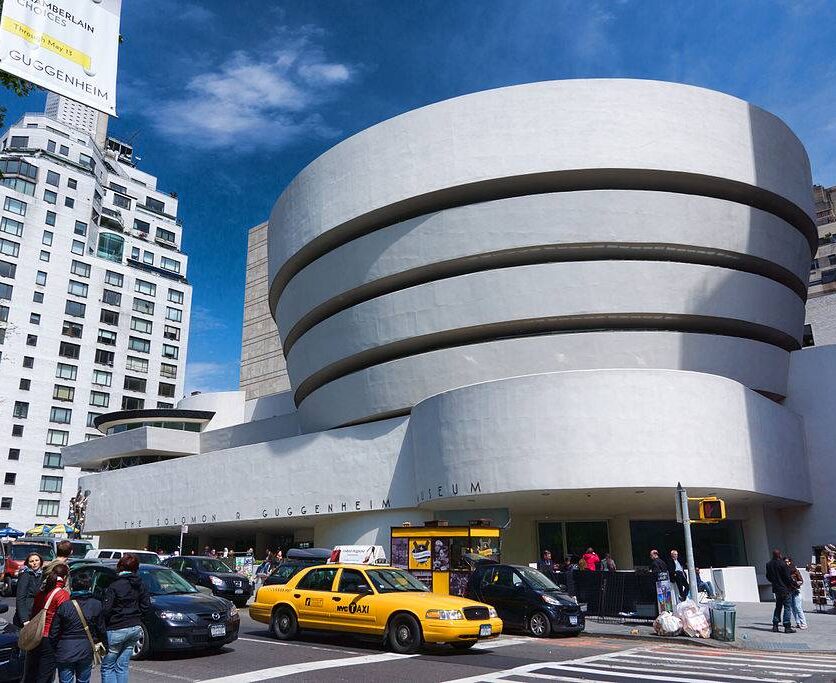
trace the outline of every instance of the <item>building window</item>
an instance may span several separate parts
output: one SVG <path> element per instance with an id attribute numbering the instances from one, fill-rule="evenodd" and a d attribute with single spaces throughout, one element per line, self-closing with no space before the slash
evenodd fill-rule
<path id="1" fill-rule="evenodd" d="M 102 297 L 102 303 L 107 304 L 105 305 L 120 306 L 121 304 L 121 293 L 112 290 L 104 289 Z"/>
<path id="2" fill-rule="evenodd" d="M 143 251 L 143 263 L 149 265 L 154 265 L 154 258 L 155 258 L 153 253 L 148 251 Z"/>
<path id="3" fill-rule="evenodd" d="M 59 385 L 54 385 L 53 398 L 54 400 L 58 400 L 72 402 L 74 399 L 75 388 L 71 386 Z"/>
<path id="4" fill-rule="evenodd" d="M 86 427 L 91 428 L 96 428 L 95 419 L 103 413 L 88 412 L 87 417 Z"/>
<path id="5" fill-rule="evenodd" d="M 48 140 L 47 143 L 47 151 L 51 153 L 55 153 L 56 151 L 56 142 L 52 140 Z"/>
<path id="6" fill-rule="evenodd" d="M 112 367 L 114 364 L 114 360 L 115 356 L 114 352 L 100 349 L 96 349 L 95 356 L 95 363 L 103 365 Z"/>
<path id="7" fill-rule="evenodd" d="M 36 325 L 40 325 L 41 318 L 40 314 L 36 313 L 30 313 L 30 324 Z"/>
<path id="8" fill-rule="evenodd" d="M 9 144 L 9 148 L 20 148 L 24 149 L 28 148 L 29 144 L 29 140 L 28 136 L 11 136 Z"/>
<path id="9" fill-rule="evenodd" d="M 41 250 L 39 256 L 40 260 L 44 262 L 49 262 L 50 260 L 50 252 L 49 252 L 45 250 Z"/>
<path id="10" fill-rule="evenodd" d="M 59 355 L 66 358 L 74 359 L 78 359 L 80 355 L 80 345 L 72 343 L 61 341 L 59 348 Z"/>
<path id="11" fill-rule="evenodd" d="M 130 329 L 137 332 L 147 334 L 152 334 L 152 322 L 150 321 L 134 317 L 132 317 L 131 320 Z"/>
<path id="12" fill-rule="evenodd" d="M 0 322 L 8 322 L 9 312 L 10 310 L 8 306 L 0 306 Z"/>
<path id="13" fill-rule="evenodd" d="M 58 517 L 59 513 L 59 509 L 60 501 L 52 500 L 39 499 L 37 503 L 36 514 L 37 516 L 48 517 Z"/>
<path id="14" fill-rule="evenodd" d="M 122 400 L 121 409 L 124 410 L 140 410 L 144 408 L 144 399 L 130 396 L 123 396 Z"/>
<path id="15" fill-rule="evenodd" d="M 74 198 L 69 197 L 65 197 L 65 207 L 70 208 L 74 208 L 74 202 L 75 202 Z"/>
<path id="16" fill-rule="evenodd" d="M 176 240 L 176 236 L 174 232 L 157 227 L 156 232 L 156 238 L 161 241 L 168 242 L 173 244 Z"/>
<path id="17" fill-rule="evenodd" d="M 59 187 L 60 183 L 60 175 L 52 170 L 48 170 L 45 181 L 46 184 L 56 187 Z"/>
<path id="18" fill-rule="evenodd" d="M 9 449 L 8 458 L 10 460 L 19 460 L 20 458 L 20 449 L 18 448 L 11 448 Z"/>
<path id="19" fill-rule="evenodd" d="M 79 161 L 80 165 L 85 166 L 91 169 L 91 170 L 95 169 L 95 161 L 91 156 L 81 153 L 79 156 Z"/>
<path id="20" fill-rule="evenodd" d="M 116 345 L 117 333 L 110 330 L 106 330 L 100 329 L 98 332 L 97 342 L 104 345 Z"/>
<path id="21" fill-rule="evenodd" d="M 71 422 L 72 410 L 68 408 L 52 407 L 50 413 L 50 422 L 62 424 L 68 424 Z"/>
<path id="22" fill-rule="evenodd" d="M 0 283 L 0 299 L 11 300 L 13 291 L 13 286 L 9 284 L 5 283 Z"/>
<path id="23" fill-rule="evenodd" d="M 130 210 L 131 208 L 131 202 L 130 198 L 124 196 L 113 192 L 113 204 L 118 207 L 123 209 Z"/>
<path id="24" fill-rule="evenodd" d="M 42 286 L 46 286 L 47 282 L 47 273 L 44 271 L 37 271 L 36 276 L 36 285 Z"/>
<path id="25" fill-rule="evenodd" d="M 116 326 L 119 322 L 119 312 L 113 311 L 106 309 L 102 309 L 100 315 L 100 322 L 110 325 Z"/>
<path id="26" fill-rule="evenodd" d="M 147 222 L 138 219 L 134 219 L 134 230 L 144 234 L 148 236 L 150 229 L 150 224 Z"/>
<path id="27" fill-rule="evenodd" d="M 112 373 L 107 371 L 98 370 L 94 369 L 93 374 L 93 384 L 105 386 L 110 387 L 112 382 Z"/>
<path id="28" fill-rule="evenodd" d="M 57 203 L 57 193 L 53 191 L 44 189 L 43 198 L 46 203 L 54 205 Z"/>
<path id="29" fill-rule="evenodd" d="M 133 247 L 131 251 L 131 259 L 137 261 L 139 260 L 140 256 L 140 249 L 137 247 Z"/>
<path id="30" fill-rule="evenodd" d="M 171 307 L 166 307 L 166 319 L 175 322 L 182 322 L 182 310 Z"/>
<path id="31" fill-rule="evenodd" d="M 47 444 L 51 445 L 66 446 L 69 440 L 69 432 L 61 430 L 48 429 L 47 436 Z"/>
<path id="32" fill-rule="evenodd" d="M 162 353 L 163 357 L 171 359 L 177 359 L 179 356 L 179 351 L 178 347 L 171 345 L 163 344 L 162 349 Z"/>
<path id="33" fill-rule="evenodd" d="M 161 365 L 161 369 L 160 373 L 162 377 L 173 379 L 177 377 L 177 366 L 163 363 Z"/>
<path id="34" fill-rule="evenodd" d="M 156 296 L 156 285 L 152 283 L 139 279 L 137 279 L 135 283 L 135 291 L 142 294 L 152 296 Z"/>
<path id="35" fill-rule="evenodd" d="M 106 272 L 104 281 L 107 284 L 121 288 L 123 285 L 123 275 L 119 273 L 113 271 L 107 270 Z"/>
<path id="36" fill-rule="evenodd" d="M 83 298 L 86 298 L 88 294 L 88 286 L 87 284 L 72 280 L 69 280 L 67 293 L 71 295 L 76 296 Z"/>
<path id="37" fill-rule="evenodd" d="M 159 383 L 158 395 L 169 398 L 173 398 L 175 394 L 175 385 L 168 383 L 164 383 Z"/>
<path id="38" fill-rule="evenodd" d="M 65 304 L 65 314 L 70 316 L 77 317 L 84 317 L 86 310 L 86 305 L 82 303 L 74 301 L 68 300 Z"/>
<path id="39" fill-rule="evenodd" d="M 83 325 L 79 323 L 65 320 L 62 327 L 62 335 L 67 336 L 73 338 L 81 338 L 83 330 Z"/>
<path id="40" fill-rule="evenodd" d="M 22 216 L 26 216 L 27 207 L 27 203 L 7 196 L 4 201 L 4 210 Z"/>
<path id="41" fill-rule="evenodd" d="M 156 407 L 159 409 L 173 409 L 174 405 L 174 403 L 157 401 Z"/>
<path id="42" fill-rule="evenodd" d="M 8 240 L 0 238 L 0 252 L 9 256 L 17 257 L 19 254 L 19 244 L 15 242 Z"/>
<path id="43" fill-rule="evenodd" d="M 143 393 L 146 391 L 147 380 L 146 379 L 129 376 L 125 376 L 124 381 L 124 389 L 126 390 Z"/>
<path id="44" fill-rule="evenodd" d="M 121 236 L 108 232 L 102 232 L 99 236 L 97 255 L 100 257 L 116 262 L 121 262 L 123 258 L 124 246 L 124 240 Z"/>
<path id="45" fill-rule="evenodd" d="M 84 255 L 84 243 L 78 240 L 73 240 L 72 242 L 71 249 L 72 253 L 78 255 Z"/>
<path id="46" fill-rule="evenodd" d="M 23 361 L 22 363 L 24 368 L 32 369 L 34 366 L 34 357 L 28 356 L 24 356 Z"/>
<path id="47" fill-rule="evenodd" d="M 19 419 L 25 419 L 28 417 L 29 403 L 19 401 L 15 401 L 13 409 L 13 417 Z"/>
<path id="48" fill-rule="evenodd" d="M 31 334 L 27 334 L 26 343 L 27 346 L 36 347 L 37 345 L 38 339 L 37 335 Z"/>
<path id="49" fill-rule="evenodd" d="M 133 310 L 147 315 L 154 315 L 154 302 L 149 301 L 142 299 L 134 297 L 133 302 Z"/>
<path id="50" fill-rule="evenodd" d="M 76 380 L 77 376 L 77 366 L 58 362 L 56 368 L 56 378 L 68 380 Z"/>
<path id="51" fill-rule="evenodd" d="M 44 468 L 55 469 L 63 469 L 63 464 L 62 457 L 60 452 L 44 452 L 43 466 Z"/>
<path id="52" fill-rule="evenodd" d="M 63 155 L 64 156 L 68 156 L 69 154 L 69 150 L 68 146 L 62 145 L 60 145 L 59 150 L 59 154 Z"/>
<path id="53" fill-rule="evenodd" d="M 7 187 L 13 190 L 30 196 L 34 196 L 36 187 L 35 183 L 20 178 L 2 177 L 0 180 L 0 185 Z M 2 172 L 2 164 L 0 164 L 0 172 Z"/>
<path id="54" fill-rule="evenodd" d="M 53 240 L 53 233 L 44 229 L 42 239 L 42 244 L 46 246 L 52 246 Z"/>
<path id="55" fill-rule="evenodd" d="M 16 485 L 16 473 L 6 472 L 4 479 L 4 485 Z"/>
<path id="56" fill-rule="evenodd" d="M 90 405 L 106 408 L 109 406 L 109 394 L 104 392 L 94 391 L 90 391 Z"/>
<path id="57" fill-rule="evenodd" d="M 56 493 L 60 493 L 62 490 L 63 477 L 43 475 L 41 478 L 40 489 L 41 492 Z"/>
<path id="58" fill-rule="evenodd" d="M 31 384 L 31 380 L 26 378 L 21 378 L 19 382 L 19 390 L 27 391 L 30 390 Z"/>
<path id="59" fill-rule="evenodd" d="M 152 197 L 146 197 L 146 202 L 145 206 L 152 211 L 159 213 L 165 213 L 165 206 L 164 202 L 158 200 Z"/>
<path id="60" fill-rule="evenodd" d="M 184 293 L 181 291 L 172 289 L 168 289 L 168 301 L 173 303 L 182 305 L 184 300 Z"/>
<path id="61" fill-rule="evenodd" d="M 0 231 L 18 237 L 22 235 L 24 226 L 22 222 L 6 217 L 3 217 L 0 220 Z"/>
<path id="62" fill-rule="evenodd" d="M 148 353 L 150 352 L 150 341 L 139 338 L 133 337 L 129 337 L 129 343 L 128 348 L 133 351 Z"/>
<path id="63" fill-rule="evenodd" d="M 16 264 L 9 262 L 0 260 L 0 277 L 14 279 L 16 274 Z"/>
<path id="64" fill-rule="evenodd" d="M 163 256 L 161 259 L 161 267 L 168 270 L 178 273 L 180 272 L 180 262 L 176 260 Z"/>
<path id="65" fill-rule="evenodd" d="M 36 303 L 43 303 L 44 299 L 44 293 L 42 292 L 37 291 L 33 293 L 33 302 Z"/>
<path id="66" fill-rule="evenodd" d="M 13 499 L 10 497 L 2 497 L 0 500 L 0 509 L 5 510 L 12 510 L 12 503 Z"/>
<path id="67" fill-rule="evenodd" d="M 12 427 L 12 431 L 11 435 L 14 437 L 22 437 L 23 435 L 24 429 L 23 425 L 13 425 Z"/>
<path id="68" fill-rule="evenodd" d="M 68 178 L 67 183 L 69 189 L 77 189 L 77 183 L 76 179 L 70 178 Z"/>
<path id="69" fill-rule="evenodd" d="M 148 360 L 143 358 L 132 356 L 127 357 L 126 369 L 130 371 L 146 373 L 148 372 Z"/>

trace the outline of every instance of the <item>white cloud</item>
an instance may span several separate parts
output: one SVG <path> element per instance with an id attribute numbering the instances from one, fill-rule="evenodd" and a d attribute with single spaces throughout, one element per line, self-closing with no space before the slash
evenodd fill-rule
<path id="1" fill-rule="evenodd" d="M 213 313 L 210 309 L 200 306 L 192 307 L 190 318 L 190 330 L 192 334 L 196 334 L 226 329 L 226 321 Z"/>
<path id="2" fill-rule="evenodd" d="M 186 374 L 186 396 L 195 391 L 204 392 L 225 391 L 237 389 L 238 379 L 238 363 L 225 363 L 196 361 L 187 363 Z"/>
<path id="3" fill-rule="evenodd" d="M 160 132 L 178 142 L 206 148 L 214 148 L 234 144 L 239 147 L 281 147 L 301 136 L 331 136 L 338 133 L 325 122 L 317 108 L 336 94 L 336 89 L 350 82 L 355 71 L 352 66 L 327 60 L 322 49 L 312 42 L 316 32 L 305 30 L 303 37 L 292 40 L 280 49 L 261 53 L 240 51 L 232 54 L 220 66 L 193 76 L 186 85 L 184 94 L 160 103 L 154 114 L 155 125 Z"/>

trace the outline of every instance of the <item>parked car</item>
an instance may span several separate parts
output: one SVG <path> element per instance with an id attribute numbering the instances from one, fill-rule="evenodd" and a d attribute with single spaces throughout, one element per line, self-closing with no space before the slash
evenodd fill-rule
<path id="1" fill-rule="evenodd" d="M 19 630 L 14 624 L 3 619 L 0 623 L 0 682 L 19 681 L 23 675 L 24 652 L 19 649 L 17 642 Z M 9 612 L 9 605 L 0 603 L 0 615 Z"/>
<path id="2" fill-rule="evenodd" d="M 327 563 L 331 557 L 333 551 L 322 548 L 311 548 L 307 549 L 290 549 L 287 551 L 286 558 L 279 566 L 274 569 L 264 582 L 263 586 L 278 585 L 284 585 L 297 573 L 307 567 Z"/>
<path id="3" fill-rule="evenodd" d="M 119 559 L 125 554 L 134 554 L 142 564 L 161 564 L 161 559 L 156 553 L 149 551 L 141 551 L 129 549 L 92 549 L 87 552 L 85 557 L 89 559 Z"/>
<path id="4" fill-rule="evenodd" d="M 15 595 L 18 574 L 23 567 L 26 557 L 31 553 L 38 553 L 44 562 L 51 561 L 55 556 L 52 546 L 44 543 L 38 543 L 26 541 L 13 541 L 5 545 L 6 559 L 0 592 L 5 597 Z"/>
<path id="5" fill-rule="evenodd" d="M 523 630 L 537 637 L 545 637 L 555 633 L 576 635 L 585 629 L 585 617 L 576 600 L 562 590 L 550 579 L 541 572 L 527 566 L 484 564 L 476 566 L 469 580 L 466 592 L 467 597 L 494 606 L 507 629 Z"/>
<path id="6" fill-rule="evenodd" d="M 72 550 L 71 557 L 80 558 L 85 557 L 88 552 L 93 549 L 93 545 L 90 541 L 77 539 L 68 539 L 52 536 L 25 536 L 18 539 L 21 542 L 25 542 L 44 543 L 51 546 L 54 554 L 57 554 L 57 544 L 65 540 L 69 540 L 72 545 Z"/>
<path id="7" fill-rule="evenodd" d="M 274 636 L 281 640 L 292 640 L 301 629 L 324 630 L 378 636 L 398 654 L 413 654 L 425 643 L 446 643 L 459 650 L 469 649 L 479 641 L 498 637 L 502 633 L 503 624 L 493 607 L 460 597 L 432 593 L 421 582 L 406 571 L 386 566 L 328 564 L 306 568 L 291 579 L 285 587 L 261 587 L 250 609 L 250 616 L 255 620 L 269 625 Z"/>
<path id="8" fill-rule="evenodd" d="M 144 658 L 155 652 L 218 649 L 237 639 L 240 625 L 240 619 L 237 608 L 227 600 L 201 593 L 171 569 L 159 565 L 141 564 L 138 573 L 150 593 L 152 609 L 149 614 L 143 616 L 142 636 L 134 651 L 134 658 Z M 104 598 L 104 591 L 117 576 L 116 562 L 106 560 L 102 562 L 80 562 L 71 569 L 71 577 L 87 572 L 91 573 L 93 595 L 100 600 Z"/>
<path id="9" fill-rule="evenodd" d="M 248 578 L 231 570 L 229 566 L 219 559 L 210 557 L 196 556 L 174 556 L 163 561 L 163 565 L 174 570 L 194 586 L 202 586 L 210 589 L 214 595 L 222 597 L 231 601 L 238 607 L 244 607 L 252 594 L 252 585 Z"/>

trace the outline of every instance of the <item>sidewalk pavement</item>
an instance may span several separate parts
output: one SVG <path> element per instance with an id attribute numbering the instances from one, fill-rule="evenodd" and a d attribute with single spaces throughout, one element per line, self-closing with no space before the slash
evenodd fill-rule
<path id="1" fill-rule="evenodd" d="M 785 635 L 781 626 L 781 633 L 772 633 L 773 603 L 736 603 L 736 639 L 732 644 L 711 639 L 692 638 L 683 635 L 673 638 L 664 638 L 656 635 L 650 622 L 599 623 L 596 616 L 587 616 L 585 634 L 593 636 L 623 637 L 639 640 L 651 639 L 656 642 L 667 642 L 686 643 L 705 646 L 738 648 L 760 650 L 819 652 L 836 653 L 836 613 L 831 609 L 823 613 L 818 613 L 805 609 L 808 629 Z"/>

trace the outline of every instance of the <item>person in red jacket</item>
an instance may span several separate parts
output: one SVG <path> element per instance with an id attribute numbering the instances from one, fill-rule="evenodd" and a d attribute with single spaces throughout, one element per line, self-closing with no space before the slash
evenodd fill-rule
<path id="1" fill-rule="evenodd" d="M 23 682 L 28 683 L 52 683 L 57 669 L 57 663 L 55 653 L 48 637 L 53 618 L 59 606 L 70 599 L 70 593 L 64 588 L 70 571 L 66 564 L 57 564 L 47 578 L 42 589 L 35 595 L 32 611 L 32 618 L 39 613 L 49 601 L 42 641 L 37 647 L 26 655 Z"/>
<path id="2" fill-rule="evenodd" d="M 589 547 L 583 557 L 586 563 L 587 569 L 593 571 L 597 570 L 600 558 L 594 551 L 592 547 Z"/>

